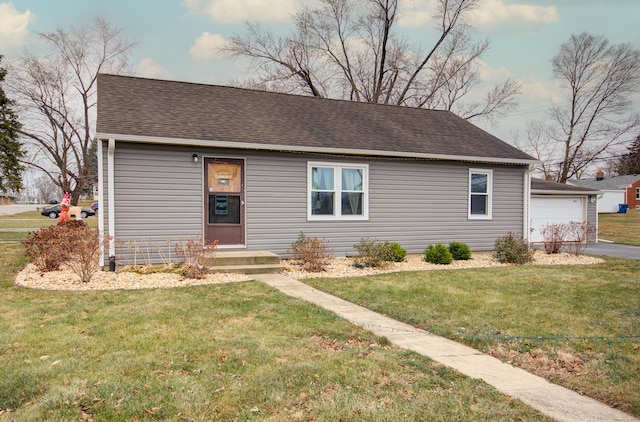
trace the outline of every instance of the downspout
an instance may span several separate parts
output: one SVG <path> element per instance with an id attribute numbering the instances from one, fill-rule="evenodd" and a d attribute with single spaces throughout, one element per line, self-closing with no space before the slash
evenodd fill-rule
<path id="1" fill-rule="evenodd" d="M 523 238 L 529 242 L 531 233 L 530 232 L 530 223 L 529 218 L 530 214 L 531 192 L 531 174 L 536 168 L 535 164 L 530 164 L 528 168 L 524 173 L 523 179 L 523 194 L 524 198 L 523 205 Z"/>
<path id="2" fill-rule="evenodd" d="M 107 180 L 108 211 L 109 243 L 109 271 L 115 271 L 115 208 L 114 167 L 115 143 L 115 139 L 111 138 L 108 142 L 107 173 L 108 173 Z"/>
<path id="3" fill-rule="evenodd" d="M 101 236 L 105 235 L 104 234 L 104 209 L 102 208 L 105 204 L 104 199 L 104 181 L 103 158 L 103 139 L 98 139 L 97 157 L 98 159 L 98 198 L 97 198 L 99 206 L 98 219 L 98 229 Z M 104 248 L 102 248 L 100 258 L 100 266 L 103 267 L 105 266 L 105 254 Z"/>

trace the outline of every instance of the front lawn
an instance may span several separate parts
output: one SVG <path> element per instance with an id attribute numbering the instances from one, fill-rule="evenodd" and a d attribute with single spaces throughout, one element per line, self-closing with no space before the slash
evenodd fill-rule
<path id="1" fill-rule="evenodd" d="M 152 420 L 199 421 L 222 420 L 359 420 L 378 421 L 401 420 L 549 420 L 524 404 L 500 394 L 485 383 L 462 376 L 415 353 L 401 350 L 320 308 L 286 296 L 258 282 L 250 282 L 183 288 L 93 292 L 40 291 L 15 287 L 10 282 L 25 261 L 19 244 L 8 244 L 0 256 L 0 420 L 38 421 L 45 420 Z"/>
<path id="2" fill-rule="evenodd" d="M 610 240 L 616 243 L 631 245 L 640 246 L 640 210 L 630 209 L 627 213 L 623 214 L 611 213 L 605 213 L 599 214 L 599 229 L 598 238 L 603 239 Z"/>
<path id="3" fill-rule="evenodd" d="M 391 317 L 469 345 L 568 387 L 610 404 L 636 416 L 640 416 L 640 268 L 640 260 L 609 259 L 605 264 L 582 266 L 517 266 L 504 268 L 396 273 L 370 277 L 339 279 L 309 279 L 304 282 L 318 288 Z"/>

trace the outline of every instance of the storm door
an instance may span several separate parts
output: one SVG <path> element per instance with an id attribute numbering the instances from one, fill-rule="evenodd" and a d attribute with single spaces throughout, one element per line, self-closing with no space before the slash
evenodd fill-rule
<path id="1" fill-rule="evenodd" d="M 244 246 L 245 242 L 244 201 L 244 164 L 243 160 L 216 158 L 206 158 L 205 163 L 205 211 L 205 240 L 208 245 L 217 240 L 219 246 L 229 245 Z"/>

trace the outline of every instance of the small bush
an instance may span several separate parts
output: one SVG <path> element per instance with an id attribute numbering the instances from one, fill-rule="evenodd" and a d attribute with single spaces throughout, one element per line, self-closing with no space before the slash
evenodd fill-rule
<path id="1" fill-rule="evenodd" d="M 331 255 L 331 252 L 328 247 L 328 243 L 325 239 L 313 238 L 309 238 L 301 231 L 297 240 L 293 242 L 289 251 L 289 252 L 293 253 L 293 258 L 301 262 L 302 267 L 305 271 L 316 272 L 322 271 L 326 265 Z"/>
<path id="2" fill-rule="evenodd" d="M 449 264 L 453 261 L 453 257 L 451 253 L 447 247 L 439 243 L 434 245 L 430 245 L 424 252 L 424 261 L 436 264 L 445 265 Z"/>
<path id="3" fill-rule="evenodd" d="M 542 233 L 545 251 L 548 254 L 556 254 L 560 253 L 563 246 L 567 230 L 567 225 L 563 224 L 548 224 L 543 227 Z"/>
<path id="4" fill-rule="evenodd" d="M 581 222 L 571 221 L 567 227 L 567 235 L 569 242 L 566 243 L 566 250 L 577 256 L 581 255 L 584 251 L 587 245 L 587 243 L 590 237 L 594 236 L 595 232 L 595 227 L 586 222 Z"/>
<path id="5" fill-rule="evenodd" d="M 390 258 L 394 262 L 402 262 L 406 259 L 407 251 L 399 243 L 395 242 L 385 242 L 385 247 L 389 249 Z"/>
<path id="6" fill-rule="evenodd" d="M 495 243 L 495 250 L 493 256 L 495 259 L 502 263 L 506 263 L 523 264 L 532 262 L 534 251 L 530 246 L 528 242 L 521 237 L 517 237 L 510 231 L 506 236 L 498 238 Z"/>
<path id="7" fill-rule="evenodd" d="M 100 258 L 103 248 L 104 243 L 98 230 L 89 227 L 80 221 L 77 222 L 82 224 L 69 230 L 71 236 L 66 246 L 66 255 L 69 257 L 66 263 L 71 270 L 78 276 L 81 282 L 88 283 L 96 272 L 100 269 Z"/>
<path id="8" fill-rule="evenodd" d="M 103 241 L 98 231 L 87 226 L 82 221 L 72 220 L 67 222 L 41 229 L 31 234 L 23 243 L 26 255 L 30 257 L 38 270 L 43 271 L 54 271 L 59 269 L 62 264 L 66 264 L 79 278 L 81 282 L 89 282 L 99 267 L 99 259 L 102 251 Z"/>
<path id="9" fill-rule="evenodd" d="M 450 242 L 448 248 L 454 260 L 469 260 L 471 257 L 471 251 L 468 245 L 463 243 L 453 241 L 455 242 Z"/>
<path id="10" fill-rule="evenodd" d="M 39 271 L 53 271 L 58 270 L 60 266 L 66 259 L 59 251 L 59 246 L 64 240 L 62 232 L 58 226 L 51 226 L 39 230 L 30 234 L 29 237 L 22 242 L 25 249 L 25 254 L 28 256 Z"/>
<path id="11" fill-rule="evenodd" d="M 358 242 L 352 246 L 358 251 L 358 255 L 354 257 L 356 267 L 372 267 L 376 268 L 385 266 L 389 262 L 393 260 L 390 244 L 387 242 L 383 243 L 371 238 L 363 238 Z"/>
<path id="12" fill-rule="evenodd" d="M 202 264 L 201 259 L 205 252 L 213 251 L 217 246 L 218 242 L 214 241 L 211 245 L 204 246 L 201 239 L 187 239 L 186 241 L 180 238 L 175 246 L 175 252 L 177 256 L 183 259 L 182 265 L 181 266 L 182 274 L 185 278 L 196 279 L 204 279 L 208 273 L 208 269 Z"/>

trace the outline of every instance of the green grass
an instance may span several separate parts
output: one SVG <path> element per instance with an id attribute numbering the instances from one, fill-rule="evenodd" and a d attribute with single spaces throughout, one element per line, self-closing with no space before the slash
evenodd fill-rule
<path id="1" fill-rule="evenodd" d="M 613 241 L 616 243 L 640 246 L 640 210 L 629 209 L 626 214 L 608 213 L 599 214 L 599 238 Z"/>
<path id="2" fill-rule="evenodd" d="M 6 215 L 0 216 L 0 241 L 21 240 L 29 233 L 29 229 L 36 229 L 48 227 L 57 224 L 57 219 L 51 219 L 41 215 L 39 211 L 34 210 L 12 215 Z M 82 220 L 91 227 L 97 227 L 98 223 L 97 217 L 89 217 L 89 218 Z M 15 232 L 14 229 L 26 229 L 22 232 Z M 6 229 L 11 229 L 11 231 L 7 231 Z M 88 206 L 81 205 L 86 208 Z"/>
<path id="3" fill-rule="evenodd" d="M 14 287 L 10 281 L 25 261 L 18 244 L 2 247 L 0 266 L 0 420 L 72 420 L 296 420 L 549 420 L 517 401 L 502 395 L 486 384 L 462 376 L 415 353 L 403 351 L 324 310 L 282 294 L 258 282 L 251 282 L 172 289 L 92 292 L 41 291 Z"/>
<path id="4" fill-rule="evenodd" d="M 516 266 L 507 268 L 400 273 L 349 279 L 312 279 L 305 281 L 316 287 L 394 318 L 475 347 L 566 386 L 608 403 L 640 417 L 640 277 L 640 260 L 610 259 L 606 264 L 587 266 Z"/>

